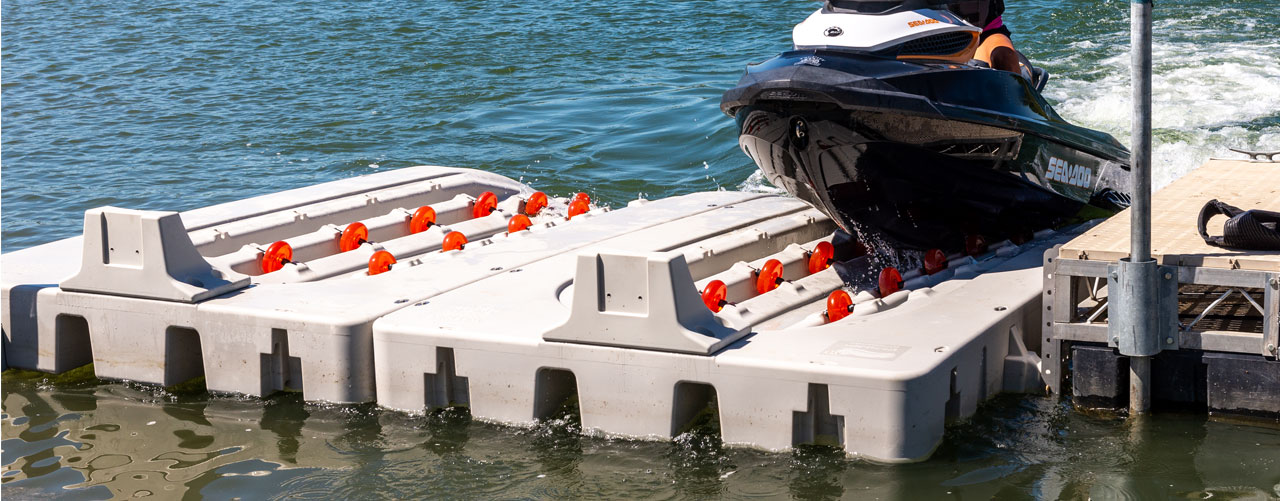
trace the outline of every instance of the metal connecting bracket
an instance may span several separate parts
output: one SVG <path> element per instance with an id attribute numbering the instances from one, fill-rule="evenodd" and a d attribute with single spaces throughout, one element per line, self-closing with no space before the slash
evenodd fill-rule
<path id="1" fill-rule="evenodd" d="M 1272 273 L 1267 277 L 1263 300 L 1263 313 L 1265 321 L 1263 329 L 1263 355 L 1275 359 L 1280 359 L 1280 273 Z"/>
<path id="2" fill-rule="evenodd" d="M 1176 349 L 1178 345 L 1178 270 L 1174 267 L 1157 265 L 1155 260 L 1134 263 L 1122 258 L 1116 263 L 1108 266 L 1109 316 L 1108 329 L 1108 345 L 1118 348 L 1120 354 L 1127 356 L 1152 356 L 1165 349 Z"/>

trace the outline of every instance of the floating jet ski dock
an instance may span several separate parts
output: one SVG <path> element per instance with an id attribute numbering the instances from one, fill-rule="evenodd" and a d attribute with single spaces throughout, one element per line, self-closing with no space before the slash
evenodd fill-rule
<path id="1" fill-rule="evenodd" d="M 922 264 L 888 269 L 820 212 L 794 198 L 743 192 L 707 192 L 628 204 L 612 210 L 591 205 L 589 197 L 551 198 L 509 178 L 479 171 L 440 167 L 414 167 L 318 185 L 180 213 L 101 208 L 86 212 L 83 235 L 3 255 L 4 366 L 60 373 L 92 362 L 98 377 L 171 386 L 203 375 L 208 390 L 256 395 L 292 388 L 311 401 L 367 402 L 411 412 L 464 404 L 475 418 L 524 425 L 552 415 L 574 396 L 584 429 L 606 434 L 659 439 L 675 436 L 698 413 L 714 405 L 724 442 L 778 450 L 813 441 L 839 445 L 852 455 L 890 463 L 923 459 L 940 443 L 946 423 L 972 415 L 983 400 L 999 392 L 1043 391 L 1040 342 L 1062 343 L 1041 326 L 1043 256 L 1088 227 L 1040 232 L 1024 243 L 1000 242 L 960 255 L 927 254 Z"/>

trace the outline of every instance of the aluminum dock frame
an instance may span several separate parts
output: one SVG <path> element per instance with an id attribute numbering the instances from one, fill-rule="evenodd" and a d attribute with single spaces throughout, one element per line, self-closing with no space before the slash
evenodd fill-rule
<path id="1" fill-rule="evenodd" d="M 1209 409 L 1210 413 L 1252 416 L 1280 421 L 1280 362 L 1276 361 L 1280 344 L 1280 252 L 1233 250 L 1206 245 L 1195 227 L 1202 205 L 1215 198 L 1244 209 L 1280 210 L 1280 163 L 1213 160 L 1161 190 L 1153 198 L 1151 254 L 1159 262 L 1158 289 L 1154 302 L 1144 305 L 1160 326 L 1159 351 L 1152 361 L 1151 391 L 1156 405 Z M 1128 358 L 1121 355 L 1120 339 L 1110 333 L 1108 293 L 1116 282 L 1116 261 L 1128 256 L 1129 216 L 1123 212 L 1044 255 L 1042 376 L 1054 392 L 1071 392 L 1077 404 L 1087 407 L 1123 408 L 1129 404 Z M 1210 222 L 1210 234 L 1221 234 L 1222 218 Z"/>

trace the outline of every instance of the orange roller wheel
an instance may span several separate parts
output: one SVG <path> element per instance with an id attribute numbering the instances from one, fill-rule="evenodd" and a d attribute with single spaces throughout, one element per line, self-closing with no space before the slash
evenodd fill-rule
<path id="1" fill-rule="evenodd" d="M 527 230 L 532 224 L 531 220 L 524 214 L 516 214 L 509 221 L 507 233 L 509 234 Z"/>
<path id="2" fill-rule="evenodd" d="M 813 250 L 809 253 L 808 266 L 809 273 L 813 274 L 826 269 L 831 265 L 834 260 L 834 247 L 830 242 L 824 241 L 817 244 Z"/>
<path id="3" fill-rule="evenodd" d="M 524 213 L 529 216 L 535 216 L 544 208 L 548 206 L 548 198 L 546 194 L 540 191 L 532 193 L 526 201 L 524 209 Z"/>
<path id="4" fill-rule="evenodd" d="M 344 229 L 339 238 L 339 248 L 340 252 L 347 252 L 356 249 L 362 244 L 368 242 L 368 229 L 363 223 L 355 222 L 349 225 Z"/>
<path id="5" fill-rule="evenodd" d="M 591 199 L 589 195 L 583 192 L 578 192 L 573 196 L 571 200 L 571 204 L 580 200 L 586 202 L 589 206 Z"/>
<path id="6" fill-rule="evenodd" d="M 465 235 L 460 232 L 454 231 L 445 235 L 441 251 L 444 252 L 455 250 L 463 250 L 468 241 Z"/>
<path id="7" fill-rule="evenodd" d="M 850 295 L 842 289 L 837 289 L 830 294 L 827 299 L 827 307 L 826 316 L 828 322 L 834 322 L 846 317 L 850 314 L 853 303 Z"/>
<path id="8" fill-rule="evenodd" d="M 757 273 L 756 288 L 758 294 L 762 294 L 774 290 L 777 286 L 783 282 L 782 273 L 783 275 L 783 267 L 781 262 L 776 259 L 769 259 Z"/>
<path id="9" fill-rule="evenodd" d="M 892 267 L 887 267 L 882 270 L 879 275 L 878 282 L 881 297 L 886 297 L 902 289 L 903 285 L 903 280 L 898 270 Z"/>
<path id="10" fill-rule="evenodd" d="M 988 250 L 988 244 L 983 236 L 979 234 L 971 234 L 966 237 L 965 246 L 965 251 L 968 256 L 977 256 L 986 253 Z"/>
<path id="11" fill-rule="evenodd" d="M 390 270 L 392 266 L 397 261 L 392 254 L 384 250 L 379 250 L 370 257 L 368 264 L 368 275 L 376 275 Z"/>
<path id="12" fill-rule="evenodd" d="M 923 263 L 923 270 L 926 275 L 931 275 L 939 272 L 947 268 L 948 262 L 945 254 L 939 249 L 933 249 L 925 252 Z"/>
<path id="13" fill-rule="evenodd" d="M 476 200 L 473 207 L 473 218 L 478 218 L 487 216 L 493 212 L 496 208 L 497 202 L 497 197 L 493 192 L 485 191 Z"/>
<path id="14" fill-rule="evenodd" d="M 261 267 L 262 273 L 270 273 L 282 269 L 284 263 L 291 262 L 293 256 L 291 246 L 287 243 L 283 241 L 277 241 L 269 246 L 264 253 L 260 263 Z"/>
<path id="15" fill-rule="evenodd" d="M 410 220 L 409 227 L 410 234 L 415 234 L 425 231 L 435 224 L 437 217 L 436 212 L 431 206 L 422 206 L 415 211 Z"/>
<path id="16" fill-rule="evenodd" d="M 704 303 L 712 312 L 718 312 L 722 310 L 723 306 L 727 304 L 727 286 L 723 281 L 717 280 L 713 280 L 707 284 L 701 292 L 701 296 Z"/>
<path id="17" fill-rule="evenodd" d="M 586 213 L 590 210 L 589 203 L 588 201 L 579 199 L 572 202 L 568 208 L 568 220 L 578 215 Z"/>

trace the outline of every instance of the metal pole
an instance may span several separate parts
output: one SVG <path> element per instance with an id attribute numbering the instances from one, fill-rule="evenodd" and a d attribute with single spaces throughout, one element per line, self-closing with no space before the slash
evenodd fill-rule
<path id="1" fill-rule="evenodd" d="M 1151 356 L 1134 356 L 1129 358 L 1129 364 L 1130 416 L 1145 414 L 1149 409 L 1151 404 L 1150 376 Z"/>
<path id="2" fill-rule="evenodd" d="M 1131 6 L 1131 67 L 1133 104 L 1131 166 L 1133 198 L 1131 208 L 1131 251 L 1130 258 L 1132 262 L 1144 262 L 1150 259 L 1151 183 L 1151 142 L 1152 44 L 1152 0 L 1133 0 Z"/>
<path id="3" fill-rule="evenodd" d="M 1156 315 L 1157 291 L 1153 279 L 1156 266 L 1151 257 L 1151 160 L 1152 14 L 1152 0 L 1131 0 L 1131 66 L 1133 101 L 1131 171 L 1132 177 L 1131 234 L 1131 250 L 1129 262 L 1137 273 L 1128 273 L 1126 278 L 1133 280 L 1124 287 L 1132 295 L 1125 305 L 1132 310 L 1127 316 L 1132 320 L 1134 345 L 1143 346 L 1146 339 L 1159 338 L 1154 323 L 1149 320 Z M 1137 415 L 1145 413 L 1150 409 L 1151 401 L 1150 380 L 1151 354 L 1139 348 L 1130 358 L 1130 414 Z"/>

